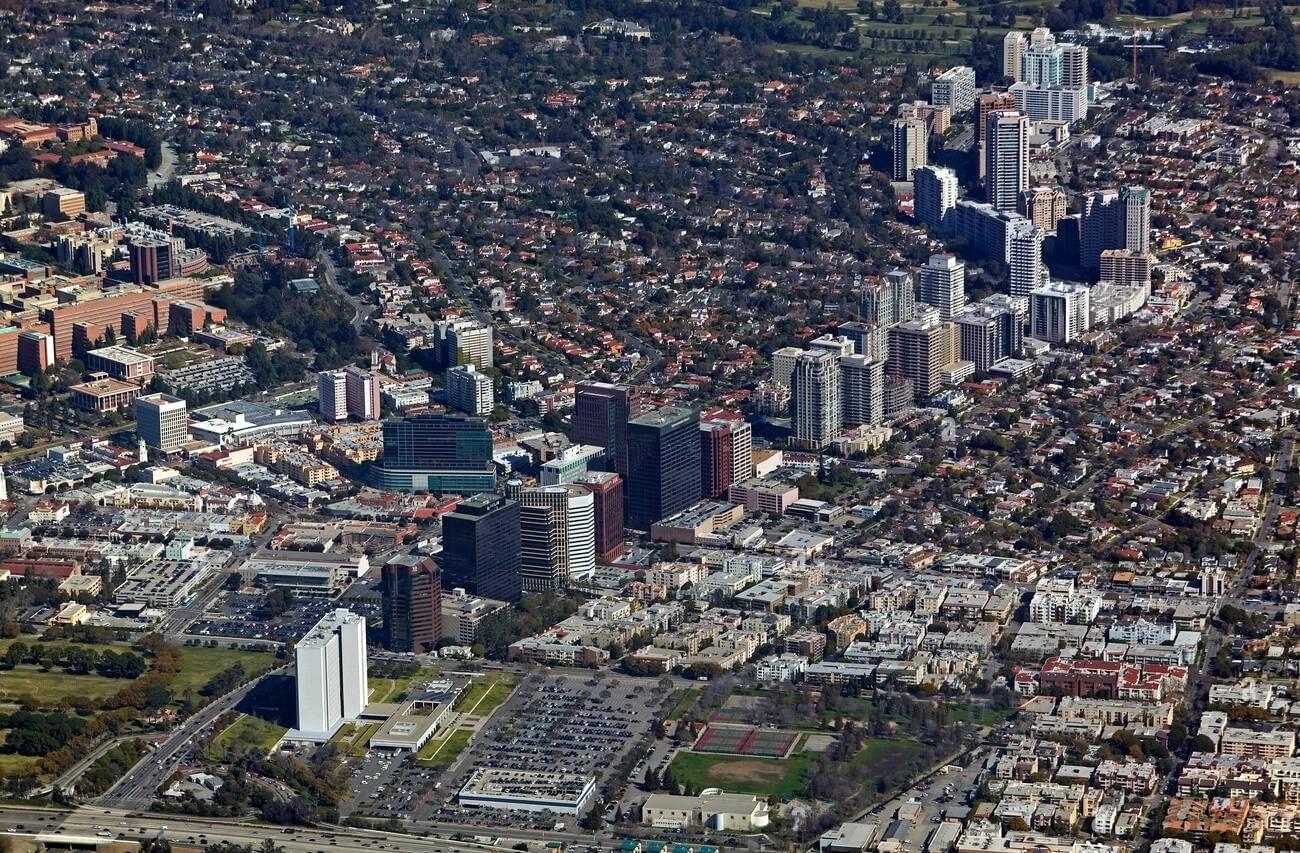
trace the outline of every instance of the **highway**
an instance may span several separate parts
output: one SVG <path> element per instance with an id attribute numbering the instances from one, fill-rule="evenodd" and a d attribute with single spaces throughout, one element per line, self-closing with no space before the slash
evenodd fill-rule
<path id="1" fill-rule="evenodd" d="M 160 838 L 176 844 L 194 843 L 204 845 L 225 842 L 256 847 L 269 840 L 288 851 L 333 851 L 427 853 L 482 851 L 490 849 L 487 845 L 440 838 L 435 839 L 342 827 L 335 829 L 296 828 L 286 833 L 285 828 L 249 822 L 225 821 L 179 815 L 148 814 L 86 806 L 73 812 L 25 806 L 0 806 L 0 829 L 3 837 L 50 835 L 69 837 L 92 838 L 107 833 L 117 838 L 139 841 Z"/>
<path id="2" fill-rule="evenodd" d="M 108 791 L 96 801 L 102 807 L 116 807 L 134 810 L 144 810 L 152 804 L 158 790 L 178 768 L 181 762 L 177 756 L 198 737 L 201 731 L 221 715 L 231 710 L 262 680 L 281 669 L 275 669 L 209 704 L 179 726 L 158 749 L 148 754 Z"/>

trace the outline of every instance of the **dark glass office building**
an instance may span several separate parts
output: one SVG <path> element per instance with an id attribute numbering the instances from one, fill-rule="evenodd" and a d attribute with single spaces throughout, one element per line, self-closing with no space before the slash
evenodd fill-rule
<path id="1" fill-rule="evenodd" d="M 472 594 L 502 601 L 517 601 L 521 595 L 520 564 L 520 506 L 514 501 L 495 494 L 478 494 L 460 502 L 456 510 L 442 516 L 443 548 L 439 558 L 442 568 L 443 586 L 448 589 L 461 588 Z"/>
<path id="2" fill-rule="evenodd" d="M 575 391 L 575 404 L 571 419 L 571 438 L 576 443 L 598 446 L 606 449 L 606 469 L 617 472 L 626 480 L 628 471 L 627 432 L 630 410 L 636 396 L 635 386 L 594 382 L 577 384 Z"/>
<path id="3" fill-rule="evenodd" d="M 668 406 L 637 418 L 628 423 L 628 446 L 629 470 L 625 492 L 625 509 L 628 527 L 639 530 L 648 530 L 651 524 L 693 504 L 701 499 L 701 441 L 697 412 Z"/>
<path id="4" fill-rule="evenodd" d="M 385 646 L 389 651 L 421 654 L 433 651 L 441 637 L 441 585 L 439 569 L 432 559 L 418 555 L 398 555 L 384 564 L 381 571 L 385 636 Z"/>
<path id="5" fill-rule="evenodd" d="M 386 420 L 383 425 L 384 450 L 382 456 L 371 468 L 371 482 L 380 488 L 402 491 L 450 492 L 466 494 L 494 490 L 496 479 L 492 457 L 493 443 L 485 419 L 460 415 L 428 413 L 405 418 Z"/>

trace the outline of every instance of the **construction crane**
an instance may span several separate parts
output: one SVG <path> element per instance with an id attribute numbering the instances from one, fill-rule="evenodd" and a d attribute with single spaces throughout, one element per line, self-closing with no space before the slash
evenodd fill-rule
<path id="1" fill-rule="evenodd" d="M 1165 49 L 1165 45 L 1151 44 L 1138 45 L 1138 31 L 1135 23 L 1132 29 L 1131 56 L 1131 71 L 1130 80 L 1136 83 L 1138 79 L 1138 51 L 1141 49 Z"/>

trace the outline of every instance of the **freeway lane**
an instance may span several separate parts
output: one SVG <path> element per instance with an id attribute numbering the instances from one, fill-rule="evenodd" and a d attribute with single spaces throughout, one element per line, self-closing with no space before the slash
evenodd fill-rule
<path id="1" fill-rule="evenodd" d="M 106 832 L 120 838 L 138 841 L 162 837 L 174 843 L 214 844 L 220 842 L 257 846 L 268 840 L 293 853 L 304 851 L 343 851 L 347 853 L 373 853 L 378 850 L 399 853 L 440 853 L 444 851 L 467 853 L 492 849 L 485 845 L 348 828 L 333 830 L 302 828 L 287 834 L 282 828 L 252 823 L 213 820 L 179 815 L 141 814 L 86 806 L 74 812 L 24 806 L 0 806 L 0 835 L 11 837 L 44 834 L 94 838 L 97 833 Z"/>
<path id="2" fill-rule="evenodd" d="M 232 709 L 265 677 L 281 671 L 284 667 L 272 670 L 257 679 L 214 701 L 181 724 L 158 749 L 148 754 L 106 793 L 99 798 L 98 803 L 105 807 L 113 806 L 128 809 L 145 809 L 152 803 L 157 791 L 178 768 L 180 753 L 198 737 L 199 733 L 220 715 Z"/>

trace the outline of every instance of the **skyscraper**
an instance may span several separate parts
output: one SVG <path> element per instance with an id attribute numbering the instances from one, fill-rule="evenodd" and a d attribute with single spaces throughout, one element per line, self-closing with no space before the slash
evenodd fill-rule
<path id="1" fill-rule="evenodd" d="M 494 407 L 492 379 L 486 374 L 478 371 L 472 362 L 447 369 L 445 376 L 445 387 L 448 406 L 471 415 L 484 416 L 491 414 Z"/>
<path id="2" fill-rule="evenodd" d="M 789 388 L 795 363 L 804 350 L 797 347 L 789 346 L 777 349 L 771 355 L 772 378 L 774 383 Z M 864 291 L 864 305 L 867 296 Z"/>
<path id="3" fill-rule="evenodd" d="M 299 735 L 314 740 L 327 740 L 344 721 L 357 719 L 369 701 L 366 642 L 366 623 L 364 618 L 345 609 L 337 609 L 325 615 L 295 646 L 297 726 Z"/>
<path id="4" fill-rule="evenodd" d="M 178 451 L 188 439 L 188 420 L 185 400 L 165 394 L 157 393 L 136 398 L 135 407 L 137 434 L 149 448 L 166 453 Z"/>
<path id="5" fill-rule="evenodd" d="M 887 354 L 887 337 L 884 328 L 875 323 L 853 321 L 840 324 L 837 328 L 841 335 L 849 338 L 854 343 L 854 354 L 865 355 L 872 359 L 883 360 Z"/>
<path id="6" fill-rule="evenodd" d="M 914 216 L 917 221 L 940 233 L 947 233 L 951 228 L 950 216 L 958 198 L 958 180 L 956 174 L 949 168 L 938 166 L 925 166 L 916 170 L 913 176 L 914 188 Z"/>
<path id="7" fill-rule="evenodd" d="M 975 88 L 975 71 L 967 66 L 953 66 L 942 73 L 932 82 L 931 105 L 938 107 L 945 106 L 950 107 L 953 117 L 970 111 L 973 107 Z"/>
<path id="8" fill-rule="evenodd" d="M 1007 92 L 991 92 L 978 95 L 975 104 L 975 131 L 977 144 L 982 144 L 985 138 L 987 118 L 990 113 L 996 111 L 1007 111 L 1016 109 L 1016 100 L 1014 94 Z"/>
<path id="9" fill-rule="evenodd" d="M 484 324 L 473 318 L 457 318 L 438 322 L 436 329 L 436 335 L 439 356 L 443 365 L 449 367 L 464 364 L 472 364 L 482 371 L 493 367 L 493 331 L 491 326 Z"/>
<path id="10" fill-rule="evenodd" d="M 1034 87 L 1045 88 L 1062 86 L 1063 50 L 1052 40 L 1029 45 L 1021 56 L 1021 73 L 1019 82 Z"/>
<path id="11" fill-rule="evenodd" d="M 1036 226 L 1048 232 L 1054 232 L 1058 221 L 1067 214 L 1067 199 L 1064 190 L 1055 186 L 1037 186 L 1020 193 L 1018 211 Z"/>
<path id="12" fill-rule="evenodd" d="M 1002 360 L 1018 355 L 1022 344 L 1022 325 L 1018 316 L 1007 307 L 986 302 L 979 302 L 969 306 L 955 318 L 958 331 L 960 358 L 974 363 L 977 370 L 985 371 Z"/>
<path id="13" fill-rule="evenodd" d="M 1045 279 L 1045 268 L 1042 261 L 1042 252 L 1045 235 L 1042 229 L 1036 227 L 1028 220 L 1020 219 L 1010 225 L 1007 235 L 1006 261 L 1008 268 L 1009 294 L 1016 297 L 1025 297 L 1032 289 L 1041 285 Z"/>
<path id="14" fill-rule="evenodd" d="M 635 386 L 595 382 L 577 384 L 575 392 L 575 404 L 571 420 L 570 434 L 574 443 L 597 446 L 605 449 L 607 464 L 626 480 L 628 467 L 627 450 L 627 427 L 631 409 L 636 399 Z"/>
<path id="15" fill-rule="evenodd" d="M 379 378 L 375 373 L 355 365 L 350 365 L 344 368 L 345 378 L 345 392 L 348 415 L 362 420 L 376 420 L 381 416 Z"/>
<path id="16" fill-rule="evenodd" d="M 939 392 L 942 371 L 956 359 L 955 325 L 949 322 L 943 322 L 936 319 L 920 319 L 900 324 L 889 330 L 890 355 L 888 367 L 891 372 L 897 372 L 911 380 L 915 398 L 927 400 Z"/>
<path id="17" fill-rule="evenodd" d="M 1022 113 L 1010 111 L 996 111 L 989 114 L 986 121 L 985 158 L 986 195 L 988 203 L 998 210 L 1015 211 L 1020 194 L 1029 186 L 1028 132 L 1029 120 Z"/>
<path id="18" fill-rule="evenodd" d="M 647 531 L 652 524 L 700 500 L 700 437 L 697 414 L 691 410 L 667 406 L 630 421 L 627 428 L 629 467 L 625 506 L 628 527 Z"/>
<path id="19" fill-rule="evenodd" d="M 952 254 L 933 254 L 921 269 L 921 301 L 938 309 L 941 320 L 950 320 L 965 307 L 965 264 Z"/>
<path id="20" fill-rule="evenodd" d="M 441 582 L 439 568 L 431 558 L 418 555 L 399 555 L 391 558 L 382 566 L 381 573 L 385 635 L 385 648 L 393 652 L 423 654 L 433 651 L 441 637 Z"/>
<path id="21" fill-rule="evenodd" d="M 916 169 L 926 166 L 928 162 L 928 143 L 929 133 L 925 122 L 917 118 L 896 119 L 892 124 L 893 176 L 894 181 L 911 181 Z"/>
<path id="22" fill-rule="evenodd" d="M 861 354 L 854 354 L 840 357 L 842 422 L 845 429 L 865 424 L 872 425 L 880 423 L 883 418 L 884 361 Z"/>
<path id="23" fill-rule="evenodd" d="M 520 495 L 520 567 L 522 588 L 526 592 L 542 592 L 563 590 L 572 580 L 589 579 L 594 572 L 596 556 L 596 515 L 593 491 L 576 484 L 524 489 Z"/>
<path id="24" fill-rule="evenodd" d="M 589 472 L 580 476 L 574 483 L 592 492 L 594 501 L 596 558 L 602 561 L 609 562 L 618 558 L 625 549 L 623 485 L 621 477 L 616 472 Z"/>
<path id="25" fill-rule="evenodd" d="M 791 386 L 792 425 L 794 442 L 797 446 L 813 450 L 820 450 L 830 445 L 842 432 L 839 356 L 833 352 L 825 350 L 812 350 L 804 353 L 796 363 Z"/>
<path id="26" fill-rule="evenodd" d="M 1088 84 L 1088 46 L 1076 44 L 1062 44 L 1060 47 L 1062 51 L 1061 86 L 1067 88 L 1086 88 Z"/>
<path id="27" fill-rule="evenodd" d="M 1052 282 L 1034 290 L 1030 295 L 1030 335 L 1035 338 L 1053 343 L 1067 343 L 1075 340 L 1090 328 L 1090 290 L 1086 285 L 1064 282 Z"/>
<path id="28" fill-rule="evenodd" d="M 473 496 L 459 502 L 455 510 L 442 516 L 443 549 L 439 557 L 442 570 L 442 584 L 446 589 L 461 588 L 475 595 L 503 601 L 517 601 L 521 593 L 520 566 L 520 509 L 518 503 L 505 497 L 486 493 Z"/>
<path id="29" fill-rule="evenodd" d="M 1117 236 L 1121 244 L 1114 247 L 1140 253 L 1148 253 L 1150 246 L 1150 217 L 1151 199 L 1149 190 L 1140 186 L 1126 186 L 1121 189 L 1119 196 L 1121 233 Z"/>
<path id="30" fill-rule="evenodd" d="M 331 424 L 346 421 L 348 416 L 348 409 L 346 395 L 346 374 L 341 370 L 327 370 L 317 373 L 317 386 L 319 402 L 319 412 L 323 419 Z"/>
<path id="31" fill-rule="evenodd" d="M 1080 240 L 1080 264 L 1086 271 L 1095 272 L 1099 269 L 1101 253 L 1108 249 L 1125 249 L 1140 253 L 1148 253 L 1150 245 L 1150 219 L 1151 197 L 1148 189 L 1138 186 L 1126 186 L 1120 190 L 1110 189 L 1095 191 L 1084 196 Z"/>
<path id="32" fill-rule="evenodd" d="M 403 491 L 451 492 L 465 494 L 493 490 L 496 483 L 495 468 L 492 461 L 493 441 L 485 421 L 481 418 L 458 415 L 424 413 L 404 418 L 386 420 L 383 425 L 384 448 L 382 456 L 371 467 L 372 482 L 381 488 Z"/>
<path id="33" fill-rule="evenodd" d="M 1002 66 L 1002 76 L 1016 81 L 1020 80 L 1021 68 L 1021 58 L 1027 46 L 1027 37 L 1025 33 L 1017 31 L 1011 31 L 1004 36 L 1003 43 Z"/>
<path id="34" fill-rule="evenodd" d="M 727 421 L 712 420 L 700 422 L 699 427 L 701 434 L 701 486 L 702 496 L 706 498 L 716 498 L 726 494 L 733 481 L 732 436 L 731 422 Z"/>

